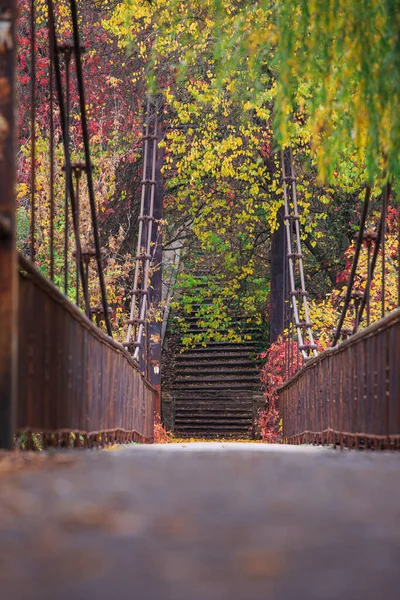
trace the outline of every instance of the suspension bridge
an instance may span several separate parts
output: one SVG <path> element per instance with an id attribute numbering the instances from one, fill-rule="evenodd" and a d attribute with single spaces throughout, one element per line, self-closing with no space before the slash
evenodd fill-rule
<path id="1" fill-rule="evenodd" d="M 36 118 L 39 102 L 36 83 L 35 2 L 31 2 L 29 239 L 23 250 L 17 250 L 15 181 L 17 169 L 16 121 L 16 2 L 3 0 L 0 5 L 0 448 L 46 449 L 33 460 L 31 452 L 0 455 L 0 541 L 0 581 L 8 599 L 93 596 L 99 600 L 134 592 L 141 597 L 193 598 L 287 598 L 296 593 L 308 598 L 374 598 L 398 589 L 400 540 L 397 500 L 400 486 L 398 454 L 365 451 L 400 449 L 400 310 L 386 311 L 383 275 L 381 319 L 371 323 L 370 290 L 378 260 L 385 273 L 385 236 L 390 184 L 383 188 L 379 229 L 373 236 L 366 228 L 371 189 L 367 188 L 344 305 L 331 348 L 320 353 L 313 333 L 304 268 L 294 159 L 290 148 L 281 151 L 281 165 L 284 202 L 286 322 L 292 342 L 285 357 L 286 381 L 278 390 L 282 445 L 241 444 L 153 445 L 154 418 L 165 412 L 172 428 L 185 437 L 247 437 L 260 399 L 256 367 L 259 332 L 243 343 L 211 343 L 176 355 L 177 370 L 165 390 L 161 390 L 162 318 L 154 318 L 161 305 L 163 276 L 162 227 L 162 99 L 149 96 L 144 106 L 143 165 L 135 262 L 124 342 L 115 341 L 104 273 L 104 257 L 98 220 L 85 93 L 84 44 L 81 38 L 76 0 L 69 1 L 73 39 L 62 40 L 52 0 L 47 1 L 49 129 L 48 168 L 49 238 L 39 240 L 37 223 Z M 363 243 L 368 245 L 368 278 L 362 295 L 354 288 L 358 257 Z M 56 199 L 63 193 L 63 249 L 61 259 L 55 250 Z M 53 449 L 91 449 L 130 442 L 150 444 L 113 453 L 49 451 Z M 57 165 L 54 135 L 59 130 L 63 149 L 63 189 L 55 185 Z M 80 161 L 71 153 L 71 133 L 77 122 L 83 146 Z M 70 101 L 72 85 L 78 90 L 79 108 L 72 119 Z M 354 310 L 354 330 L 343 327 L 349 310 Z M 91 225 L 81 223 L 83 205 L 87 206 Z"/>

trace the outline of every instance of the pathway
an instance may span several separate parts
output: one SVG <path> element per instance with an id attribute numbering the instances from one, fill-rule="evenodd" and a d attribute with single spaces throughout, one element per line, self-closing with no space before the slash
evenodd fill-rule
<path id="1" fill-rule="evenodd" d="M 53 455 L 20 455 L 12 459 L 0 454 L 0 597 L 5 600 L 137 599 L 160 600 L 359 600 L 376 600 L 397 597 L 400 586 L 400 456 L 396 454 L 341 452 L 309 447 L 290 447 L 249 444 L 200 443 L 157 446 L 135 446 L 113 452 L 72 452 Z"/>

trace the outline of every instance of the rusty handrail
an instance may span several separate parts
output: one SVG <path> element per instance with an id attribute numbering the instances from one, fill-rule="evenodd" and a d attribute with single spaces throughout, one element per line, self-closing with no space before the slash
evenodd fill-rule
<path id="1" fill-rule="evenodd" d="M 20 256 L 19 339 L 17 422 L 17 435 L 24 434 L 26 448 L 37 446 L 89 447 L 133 440 L 145 442 L 153 441 L 154 412 L 156 407 L 157 393 L 142 374 L 138 365 L 124 347 L 98 328 L 24 257 Z"/>
<path id="2" fill-rule="evenodd" d="M 383 318 L 378 321 L 354 334 L 334 347 L 329 348 L 320 353 L 317 357 L 312 358 L 298 371 L 289 379 L 277 389 L 278 393 L 290 387 L 296 380 L 300 378 L 305 371 L 313 367 L 318 363 L 326 359 L 327 356 L 334 354 L 338 354 L 348 347 L 358 343 L 360 339 L 368 337 L 375 334 L 379 330 L 388 328 L 394 323 L 400 320 L 400 308 L 394 310 Z"/>
<path id="3" fill-rule="evenodd" d="M 107 335 L 105 332 L 98 327 L 74 304 L 49 280 L 44 277 L 21 253 L 18 257 L 20 268 L 34 278 L 34 283 L 42 288 L 48 295 L 52 296 L 54 300 L 63 305 L 64 308 L 87 329 L 101 342 L 122 353 L 132 367 L 136 369 L 140 375 L 144 383 L 151 391 L 156 392 L 155 388 L 148 382 L 142 372 L 140 371 L 138 363 L 133 358 L 123 345 Z"/>
<path id="4" fill-rule="evenodd" d="M 400 371 L 397 358 L 400 353 L 400 309 L 396 309 L 387 316 L 309 361 L 300 371 L 278 389 L 278 404 L 283 426 L 282 442 L 298 444 L 306 443 L 329 444 L 352 447 L 373 447 L 377 449 L 400 448 Z"/>

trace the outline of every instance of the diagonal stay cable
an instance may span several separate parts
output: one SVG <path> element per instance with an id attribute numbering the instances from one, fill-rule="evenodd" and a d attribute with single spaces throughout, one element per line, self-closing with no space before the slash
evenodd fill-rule
<path id="1" fill-rule="evenodd" d="M 91 164 L 88 127 L 87 124 L 86 107 L 81 56 L 81 51 L 76 0 L 70 0 L 70 5 L 72 17 L 74 47 L 80 106 L 82 132 L 84 144 L 87 180 L 94 241 L 97 266 L 105 321 L 108 335 L 112 338 L 112 332 L 108 310 L 108 306 L 105 282 L 101 259 L 101 254 L 100 241 L 97 218 L 92 171 Z"/>
<path id="2" fill-rule="evenodd" d="M 65 129 L 65 110 L 64 99 L 58 49 L 56 35 L 56 29 L 53 0 L 47 0 L 49 21 L 49 34 L 51 39 L 52 53 L 54 60 L 54 71 L 60 116 L 61 128 L 64 149 L 65 161 L 70 161 L 70 153 L 67 141 L 67 137 Z M 77 249 L 81 258 L 82 256 L 76 213 L 76 205 L 74 187 L 73 187 L 71 170 L 69 169 L 70 182 L 69 189 L 75 238 Z M 79 265 L 83 291 L 85 302 L 86 314 L 90 319 L 90 302 L 87 289 L 86 274 L 82 258 Z"/>
<path id="3" fill-rule="evenodd" d="M 381 216 L 380 220 L 373 254 L 370 266 L 370 271 L 366 287 L 362 301 L 359 309 L 358 322 L 361 322 L 362 318 L 370 291 L 371 284 L 373 277 L 378 257 L 383 235 L 386 216 L 386 208 L 388 199 L 390 195 L 391 187 L 390 183 L 387 183 L 384 188 L 383 193 L 386 197 L 382 199 L 382 205 Z"/>
<path id="4" fill-rule="evenodd" d="M 336 330 L 332 345 L 332 347 L 335 347 L 340 337 L 341 331 L 347 312 L 350 302 L 354 281 L 363 240 L 371 193 L 371 187 L 367 186 L 365 193 L 365 195 L 358 236 L 357 235 L 356 247 L 347 288 L 343 307 Z"/>

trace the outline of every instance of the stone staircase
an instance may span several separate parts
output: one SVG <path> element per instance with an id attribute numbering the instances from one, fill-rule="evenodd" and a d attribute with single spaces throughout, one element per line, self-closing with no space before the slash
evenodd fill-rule
<path id="1" fill-rule="evenodd" d="M 203 296 L 202 303 L 192 304 L 190 314 L 171 314 L 169 330 L 163 352 L 162 412 L 164 424 L 173 431 L 177 437 L 187 438 L 236 439 L 251 439 L 253 435 L 253 425 L 257 410 L 265 402 L 260 386 L 260 379 L 258 355 L 265 346 L 262 330 L 237 309 L 231 308 L 229 329 L 242 336 L 245 342 L 215 341 L 201 342 L 202 334 L 208 332 L 207 325 L 212 327 L 213 311 L 206 308 L 215 302 L 213 295 L 199 293 L 198 297 Z M 190 271 L 195 274 L 198 289 L 202 291 L 208 288 L 209 269 Z M 181 341 L 186 335 L 199 342 L 192 348 L 183 348 Z"/>
<path id="2" fill-rule="evenodd" d="M 257 364 L 257 341 L 246 342 L 241 343 L 225 342 L 210 342 L 204 347 L 195 347 L 176 355 L 176 374 L 173 388 L 174 406 L 174 431 L 177 436 L 201 438 L 231 438 L 244 439 L 252 437 L 252 424 L 254 419 L 256 405 L 260 398 L 260 382 Z"/>

